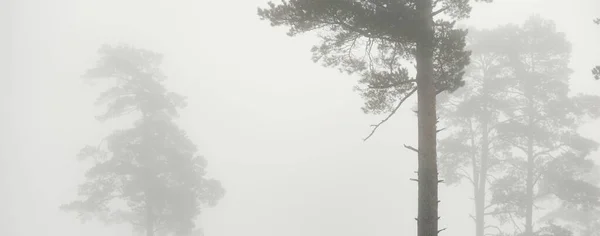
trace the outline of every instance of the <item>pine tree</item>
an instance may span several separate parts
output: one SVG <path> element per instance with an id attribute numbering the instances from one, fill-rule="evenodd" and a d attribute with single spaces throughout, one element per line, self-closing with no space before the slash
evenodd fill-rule
<path id="1" fill-rule="evenodd" d="M 487 210 L 492 206 L 486 196 L 489 189 L 488 183 L 495 176 L 500 175 L 505 167 L 501 161 L 503 155 L 511 150 L 509 146 L 499 140 L 498 126 L 505 122 L 505 117 L 501 111 L 510 106 L 510 102 L 506 98 L 511 95 L 507 90 L 513 80 L 508 65 L 508 58 L 501 49 L 506 48 L 509 41 L 504 40 L 508 32 L 514 31 L 513 26 L 508 26 L 490 30 L 469 30 L 468 41 L 468 47 L 472 52 L 470 65 L 467 70 L 465 87 L 440 99 L 439 108 L 441 118 L 447 127 L 445 132 L 449 135 L 439 141 L 438 149 L 440 153 L 440 171 L 446 183 L 450 185 L 459 184 L 463 179 L 473 186 L 473 199 L 476 213 L 472 216 L 475 223 L 475 236 L 484 236 L 486 229 L 492 229 L 485 221 L 486 216 L 492 215 L 497 212 Z"/>
<path id="2" fill-rule="evenodd" d="M 206 161 L 203 157 L 196 155 L 197 148 L 181 129 L 172 120 L 177 117 L 177 110 L 185 106 L 185 98 L 177 94 L 167 91 L 162 83 L 166 78 L 159 69 L 162 58 L 160 54 L 123 45 L 118 46 L 103 46 L 99 51 L 102 56 L 96 67 L 89 70 L 84 77 L 90 80 L 114 81 L 113 86 L 101 94 L 97 101 L 98 105 L 108 103 L 106 112 L 97 117 L 100 121 L 118 118 L 133 113 L 138 118 L 133 127 L 116 131 L 104 139 L 100 146 L 88 146 L 82 149 L 78 159 L 91 161 L 93 165 L 86 173 L 86 181 L 79 187 L 79 199 L 63 206 L 64 210 L 78 212 L 82 219 L 94 217 L 109 223 L 122 222 L 129 223 L 147 235 L 152 236 L 155 232 L 182 235 L 189 233 L 195 226 L 195 219 L 200 213 L 202 205 L 214 206 L 225 192 L 218 180 L 206 178 Z"/>
<path id="3" fill-rule="evenodd" d="M 556 31 L 554 23 L 535 16 L 528 19 L 522 27 L 511 36 L 512 46 L 504 49 L 515 77 L 515 84 L 508 90 L 514 94 L 511 98 L 513 105 L 505 110 L 508 120 L 498 127 L 502 140 L 510 145 L 515 150 L 514 155 L 502 160 L 510 166 L 505 176 L 494 181 L 491 187 L 492 193 L 492 203 L 496 205 L 494 211 L 506 213 L 500 218 L 517 217 L 525 220 L 523 235 L 532 236 L 551 229 L 556 230 L 558 226 L 550 224 L 536 231 L 534 224 L 534 212 L 537 203 L 550 199 L 555 199 L 566 206 L 574 206 L 588 208 L 597 204 L 599 193 L 598 188 L 582 179 L 582 175 L 590 171 L 594 163 L 586 157 L 598 147 L 597 143 L 580 135 L 577 130 L 587 117 L 598 117 L 600 100 L 598 97 L 585 95 L 573 96 L 569 95 L 569 78 L 571 71 L 568 67 L 570 55 L 570 45 L 563 34 Z"/>
<path id="4" fill-rule="evenodd" d="M 544 216 L 539 221 L 561 221 L 566 222 L 576 230 L 579 236 L 600 236 L 600 207 L 596 207 L 584 209 L 579 209 L 566 205 L 562 205 Z M 583 179 L 595 186 L 599 186 L 600 182 L 600 169 L 597 165 L 594 166 L 592 171 L 584 175 Z"/>
<path id="5" fill-rule="evenodd" d="M 373 131 L 365 140 L 369 138 L 377 128 L 395 114 L 401 104 L 417 91 L 418 121 L 418 149 L 410 148 L 418 151 L 418 215 L 417 220 L 419 236 L 434 236 L 438 234 L 438 179 L 436 141 L 436 95 L 444 91 L 453 91 L 464 84 L 462 78 L 464 67 L 469 63 L 469 52 L 464 51 L 466 30 L 455 29 L 453 22 L 435 18 L 443 13 L 450 18 L 460 19 L 468 16 L 471 8 L 468 0 L 288 0 L 278 4 L 270 3 L 268 8 L 258 10 L 259 17 L 271 21 L 272 26 L 288 26 L 290 36 L 313 31 L 321 32 L 322 44 L 313 48 L 313 60 L 322 62 L 326 66 L 339 68 L 340 70 L 361 75 L 358 90 L 365 100 L 364 112 L 377 114 L 390 113 L 383 121 L 375 125 Z M 406 67 L 401 66 L 408 61 L 416 64 L 416 78 L 411 78 Z"/>

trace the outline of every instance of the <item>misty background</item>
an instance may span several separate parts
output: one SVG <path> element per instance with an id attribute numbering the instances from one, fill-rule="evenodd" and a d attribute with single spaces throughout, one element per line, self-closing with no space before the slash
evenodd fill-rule
<path id="1" fill-rule="evenodd" d="M 95 143 L 121 124 L 114 121 L 99 123 L 93 118 L 99 111 L 93 104 L 99 90 L 84 83 L 80 76 L 97 61 L 97 48 L 104 43 L 125 43 L 164 54 L 163 70 L 169 78 L 166 82 L 169 89 L 188 97 L 188 104 L 177 121 L 198 146 L 200 154 L 207 158 L 209 175 L 221 181 L 228 193 L 217 206 L 204 210 L 199 223 L 207 236 L 252 235 L 326 236 L 335 235 L 356 236 L 412 235 L 415 231 L 417 185 L 408 178 L 415 178 L 416 154 L 403 148 L 401 144 L 416 145 L 416 118 L 408 105 L 366 142 L 361 141 L 382 117 L 362 114 L 362 100 L 352 89 L 357 79 L 311 62 L 309 49 L 318 39 L 310 35 L 291 38 L 285 35 L 286 28 L 273 28 L 256 16 L 256 8 L 267 3 L 262 0 L 224 1 L 92 0 L 35 1 L 31 0 L 2 0 L 0 4 L 2 18 L 0 82 L 0 235 L 15 236 L 46 235 L 129 235 L 129 226 L 107 226 L 97 223 L 80 224 L 73 214 L 63 212 L 57 207 L 75 195 L 86 168 L 74 158 L 83 145 Z M 488 28 L 507 23 L 520 24 L 533 13 L 556 22 L 557 31 L 564 32 L 573 46 L 571 61 L 571 87 L 573 91 L 600 95 L 598 82 L 593 80 L 589 69 L 600 62 L 600 31 L 591 21 L 600 15 L 600 2 L 596 0 L 498 0 L 491 4 L 475 4 L 471 17 L 461 23 L 479 28 Z M 472 221 L 468 215 L 472 206 L 470 186 L 455 187 L 440 185 L 440 228 L 449 227 L 441 235 L 472 235 Z M 599 141 L 600 121 L 585 126 L 581 134 Z"/>

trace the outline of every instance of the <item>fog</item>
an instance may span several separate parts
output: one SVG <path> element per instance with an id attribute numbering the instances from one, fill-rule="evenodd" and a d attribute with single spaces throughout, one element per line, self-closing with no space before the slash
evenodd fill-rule
<path id="1" fill-rule="evenodd" d="M 125 43 L 164 54 L 163 71 L 169 78 L 165 83 L 169 89 L 188 97 L 188 106 L 182 110 L 177 122 L 188 134 L 208 162 L 208 174 L 223 184 L 226 194 L 216 207 L 204 209 L 198 223 L 207 236 L 259 235 L 364 236 L 412 235 L 416 233 L 417 199 L 417 184 L 409 180 L 417 169 L 416 154 L 401 145 L 417 145 L 416 117 L 413 112 L 414 100 L 405 106 L 368 141 L 362 140 L 385 115 L 366 115 L 360 110 L 364 100 L 353 90 L 358 76 L 345 74 L 311 61 L 310 48 L 318 41 L 314 33 L 289 38 L 284 27 L 272 27 L 256 15 L 256 8 L 266 6 L 267 0 L 228 1 L 88 0 L 10 0 L 0 2 L 2 25 L 0 87 L 0 191 L 0 235 L 13 236 L 51 235 L 79 236 L 132 235 L 128 225 L 107 225 L 92 221 L 82 224 L 73 213 L 61 211 L 58 206 L 74 199 L 86 168 L 75 156 L 84 145 L 96 143 L 122 124 L 117 121 L 98 122 L 94 117 L 101 109 L 92 105 L 101 89 L 85 83 L 80 76 L 98 60 L 97 48 L 106 43 Z M 573 46 L 570 67 L 573 71 L 570 84 L 573 91 L 600 95 L 600 86 L 589 70 L 600 63 L 600 28 L 591 21 L 600 16 L 600 2 L 596 0 L 561 1 L 557 0 L 497 0 L 489 4 L 475 3 L 470 18 L 460 23 L 479 28 L 488 28 L 507 23 L 520 24 L 533 14 L 556 21 L 557 31 L 564 32 Z M 440 185 L 440 228 L 448 228 L 440 235 L 473 235 L 471 190 L 468 184 L 457 186 Z M 600 141 L 600 122 L 596 121 L 580 130 L 584 136 Z"/>

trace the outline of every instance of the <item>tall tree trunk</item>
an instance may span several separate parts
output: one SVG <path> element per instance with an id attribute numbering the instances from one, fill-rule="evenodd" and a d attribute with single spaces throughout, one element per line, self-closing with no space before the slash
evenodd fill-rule
<path id="1" fill-rule="evenodd" d="M 480 167 L 479 165 L 478 179 L 476 189 L 475 203 L 476 217 L 476 236 L 484 236 L 485 226 L 485 213 L 486 191 L 486 185 L 488 166 L 489 145 L 488 128 L 488 121 L 485 117 L 482 121 L 482 131 L 481 152 Z"/>
<path id="2" fill-rule="evenodd" d="M 525 236 L 533 236 L 533 220 L 534 190 L 534 169 L 533 144 L 533 139 L 530 134 L 528 138 L 527 157 L 527 180 L 526 187 L 526 215 L 525 232 Z"/>
<path id="3" fill-rule="evenodd" d="M 530 132 L 527 133 L 527 172 L 526 195 L 526 213 L 525 236 L 533 236 L 533 217 L 534 195 L 534 188 L 535 182 L 534 175 L 535 167 L 534 144 L 534 138 L 531 131 L 535 129 L 532 128 L 535 126 L 534 121 L 534 117 L 537 115 L 534 106 L 532 94 L 533 90 L 532 84 L 528 81 L 524 80 L 523 87 L 524 91 L 527 101 L 527 107 L 526 114 L 528 119 L 527 121 L 528 127 Z M 529 70 L 535 73 L 535 66 L 533 60 Z M 524 67 L 521 67 L 520 71 L 522 71 L 523 79 L 526 79 L 525 74 L 526 75 Z"/>
<path id="4" fill-rule="evenodd" d="M 417 69 L 418 116 L 418 218 L 418 236 L 437 236 L 438 232 L 438 178 L 436 144 L 436 93 L 435 82 L 433 76 L 433 65 L 434 33 L 432 14 L 432 0 L 421 0 L 416 2 L 416 6 L 420 19 L 416 53 Z"/>
<path id="5" fill-rule="evenodd" d="M 152 205 L 149 200 L 148 198 L 146 201 L 146 231 L 146 236 L 154 236 L 155 227 L 154 224 L 154 215 Z"/>
<path id="6" fill-rule="evenodd" d="M 486 188 L 489 165 L 489 152 L 490 148 L 489 135 L 490 109 L 489 99 L 490 100 L 488 86 L 486 82 L 488 69 L 485 65 L 485 61 L 484 64 L 482 91 L 483 110 L 484 112 L 480 118 L 481 124 L 481 144 L 479 167 L 475 181 L 476 186 L 475 187 L 476 191 L 475 195 L 476 227 L 476 236 L 485 236 L 485 207 L 487 186 Z M 475 160 L 472 165 L 476 165 Z"/>

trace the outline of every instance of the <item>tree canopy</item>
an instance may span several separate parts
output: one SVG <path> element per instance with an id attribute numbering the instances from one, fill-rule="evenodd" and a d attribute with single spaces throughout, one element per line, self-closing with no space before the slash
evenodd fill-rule
<path id="1" fill-rule="evenodd" d="M 313 31 L 318 31 L 322 42 L 312 48 L 313 60 L 327 67 L 333 67 L 351 74 L 359 74 L 361 78 L 356 89 L 364 99 L 363 112 L 377 114 L 387 113 L 392 116 L 407 98 L 416 92 L 416 79 L 410 75 L 410 64 L 415 65 L 417 35 L 423 26 L 418 21 L 419 17 L 416 7 L 420 2 L 412 0 L 401 1 L 379 0 L 333 0 L 329 1 L 307 0 L 283 1 L 279 4 L 269 3 L 269 8 L 257 10 L 262 19 L 269 20 L 273 26 L 288 26 L 290 36 Z M 434 75 L 437 92 L 453 91 L 464 85 L 463 76 L 465 67 L 469 62 L 469 52 L 464 50 L 467 31 L 462 29 L 456 29 L 453 22 L 438 18 L 434 24 L 434 39 L 431 46 L 434 54 Z M 430 17 L 443 13 L 456 19 L 466 18 L 471 10 L 468 0 L 444 0 L 433 3 L 436 10 Z"/>
<path id="2" fill-rule="evenodd" d="M 505 222 L 512 216 L 525 219 L 523 234 L 529 235 L 549 228 L 540 228 L 536 231 L 533 224 L 535 205 L 539 202 L 554 199 L 563 204 L 585 207 L 589 207 L 598 204 L 599 191 L 597 187 L 581 178 L 583 174 L 590 171 L 594 163 L 587 157 L 599 146 L 596 142 L 580 135 L 577 129 L 590 117 L 597 118 L 599 114 L 600 97 L 587 95 L 571 95 L 568 81 L 572 72 L 568 67 L 571 47 L 564 34 L 556 31 L 554 22 L 533 15 L 512 34 L 510 47 L 505 50 L 509 59 L 508 64 L 514 74 L 512 85 L 506 90 L 512 94 L 508 100 L 510 105 L 502 111 L 507 120 L 497 127 L 501 141 L 511 146 L 513 150 L 501 160 L 510 166 L 503 177 L 494 180 L 491 187 L 492 193 L 492 201 L 495 211 L 505 213 L 497 216 Z"/>

